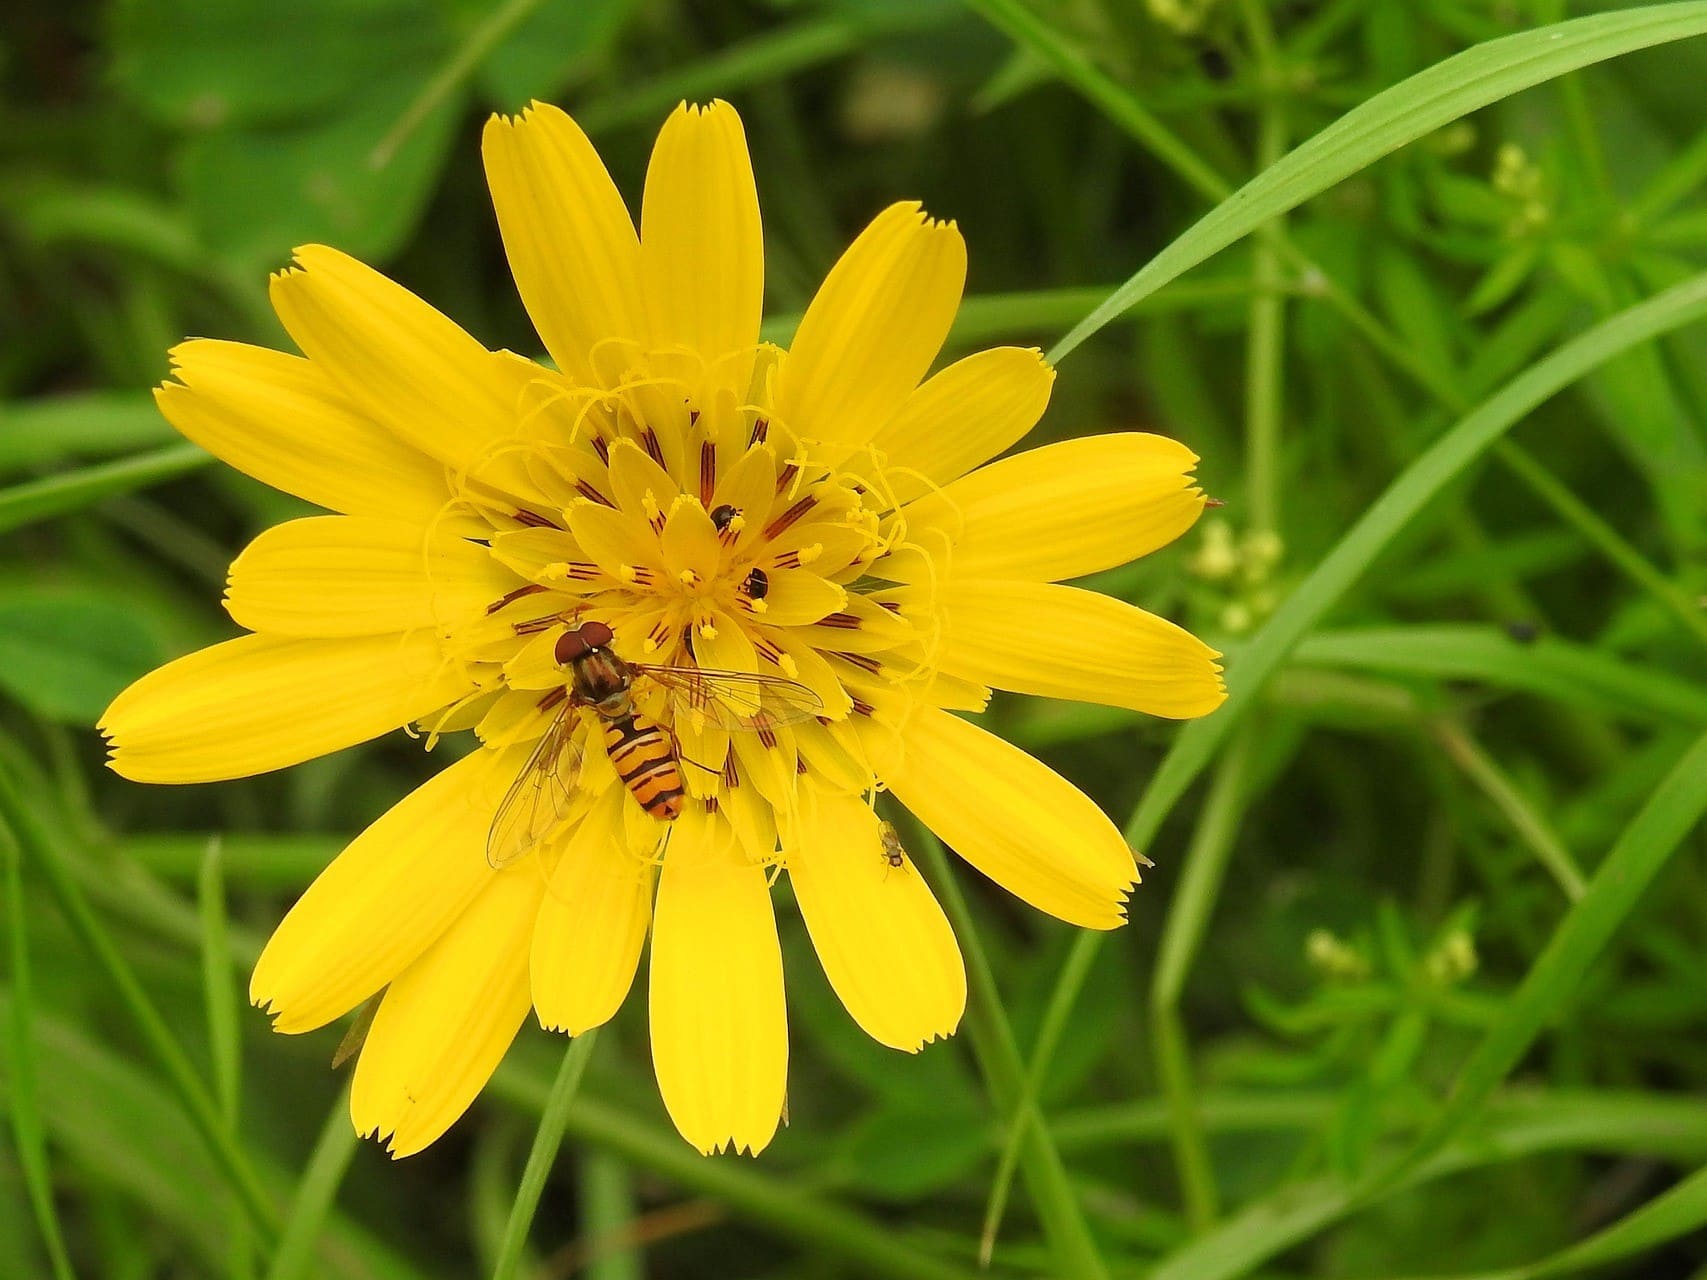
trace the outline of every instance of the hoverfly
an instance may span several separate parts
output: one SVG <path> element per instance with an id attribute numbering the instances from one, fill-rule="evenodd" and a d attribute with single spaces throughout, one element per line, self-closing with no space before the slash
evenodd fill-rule
<path id="1" fill-rule="evenodd" d="M 611 651 L 612 631 L 605 623 L 588 622 L 565 632 L 555 643 L 554 658 L 571 677 L 555 717 L 498 806 L 488 834 L 487 857 L 493 868 L 502 868 L 538 845 L 554 831 L 566 813 L 585 749 L 575 734 L 578 710 L 588 708 L 600 718 L 606 752 L 621 781 L 645 811 L 660 822 L 673 822 L 682 812 L 685 790 L 675 737 L 669 728 L 638 713 L 631 698 L 634 679 L 646 678 L 666 692 L 676 715 L 700 715 L 727 730 L 766 733 L 774 728 L 807 720 L 823 712 L 822 700 L 806 686 L 781 676 L 627 662 Z"/>
<path id="2" fill-rule="evenodd" d="M 907 855 L 897 830 L 891 822 L 885 820 L 880 823 L 881 857 L 887 867 L 885 879 L 891 870 L 902 869 L 907 865 Z"/>

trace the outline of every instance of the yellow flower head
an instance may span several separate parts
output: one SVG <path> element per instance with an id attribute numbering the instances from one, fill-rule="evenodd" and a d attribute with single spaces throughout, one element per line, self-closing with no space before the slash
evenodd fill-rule
<path id="1" fill-rule="evenodd" d="M 226 605 L 248 634 L 178 660 L 127 689 L 103 718 L 117 772 L 141 781 L 187 784 L 275 770 L 413 724 L 429 738 L 471 728 L 480 744 L 366 829 L 287 914 L 256 968 L 250 993 L 289 1034 L 319 1028 L 383 991 L 352 1085 L 354 1125 L 404 1155 L 430 1144 L 469 1106 L 528 1014 L 575 1035 L 610 1019 L 630 989 L 649 930 L 651 1051 L 664 1101 L 682 1134 L 701 1150 L 764 1148 L 785 1105 L 787 1050 L 782 967 L 769 887 L 783 868 L 830 981 L 856 1022 L 882 1043 L 911 1052 L 957 1028 L 966 992 L 960 954 L 940 907 L 870 803 L 885 788 L 975 867 L 1042 910 L 1087 928 L 1115 927 L 1138 870 L 1118 831 L 1088 799 L 1046 767 L 952 712 L 982 710 L 992 688 L 1091 701 L 1177 718 L 1203 715 L 1224 697 L 1214 652 L 1180 628 L 1129 605 L 1057 583 L 1144 555 L 1185 532 L 1204 507 L 1186 447 L 1143 433 L 1072 440 L 984 466 L 1021 438 L 1044 412 L 1054 374 L 1035 350 L 988 349 L 926 376 L 944 341 L 964 287 L 965 249 L 957 228 L 900 203 L 879 214 L 829 273 L 787 351 L 760 341 L 763 259 L 758 199 L 739 117 L 723 102 L 673 113 L 652 152 L 638 230 L 583 132 L 549 105 L 488 124 L 483 155 L 518 289 L 557 368 L 487 348 L 403 288 L 331 248 L 307 245 L 271 283 L 274 307 L 304 357 L 205 339 L 183 343 L 158 403 L 181 432 L 242 471 L 335 512 L 267 530 L 234 563 Z"/>

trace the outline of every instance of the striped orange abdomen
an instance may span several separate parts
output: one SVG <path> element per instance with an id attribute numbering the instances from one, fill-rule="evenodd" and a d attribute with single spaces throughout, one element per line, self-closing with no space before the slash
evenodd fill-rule
<path id="1" fill-rule="evenodd" d="M 604 721 L 604 742 L 609 757 L 620 779 L 645 811 L 660 821 L 672 821 L 680 815 L 683 806 L 684 784 L 671 735 L 659 725 L 636 715 Z"/>

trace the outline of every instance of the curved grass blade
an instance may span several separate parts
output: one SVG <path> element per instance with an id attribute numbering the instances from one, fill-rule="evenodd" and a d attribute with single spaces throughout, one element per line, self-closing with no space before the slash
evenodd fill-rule
<path id="1" fill-rule="evenodd" d="M 181 1106 L 241 1201 L 264 1243 L 272 1243 L 280 1221 L 272 1197 L 257 1175 L 245 1151 L 228 1135 L 218 1106 L 113 939 L 102 926 L 84 894 L 43 829 L 40 818 L 25 805 L 9 770 L 0 768 L 0 820 L 10 827 L 27 856 L 41 871 L 68 924 L 104 974 L 169 1081 Z"/>
<path id="2" fill-rule="evenodd" d="M 1410 142 L 1469 113 L 1560 75 L 1639 49 L 1707 33 L 1707 2 L 1663 4 L 1579 18 L 1483 43 L 1440 62 L 1365 101 L 1269 167 L 1219 204 L 1132 276 L 1056 344 L 1047 357 L 1055 363 L 1141 299 L 1259 227 Z"/>
<path id="3" fill-rule="evenodd" d="M 1707 317 L 1707 277 L 1706 273 L 1620 313 L 1569 342 L 1513 379 L 1460 421 L 1413 463 L 1384 493 L 1267 622 L 1229 670 L 1229 698 L 1214 715 L 1192 723 L 1179 735 L 1145 792 L 1127 825 L 1127 839 L 1141 848 L 1150 841 L 1166 815 L 1255 703 L 1258 695 L 1305 635 L 1350 589 L 1405 527 L 1452 481 L 1533 409 L 1604 363 L 1640 343 Z"/>
<path id="4" fill-rule="evenodd" d="M 53 1199 L 53 1189 L 36 1086 L 34 1009 L 22 882 L 20 872 L 21 852 L 9 823 L 0 819 L 0 859 L 4 864 L 5 920 L 10 939 L 8 972 L 12 999 L 6 1020 L 5 1104 L 16 1147 L 19 1166 L 55 1280 L 76 1280 Z"/>
<path id="5" fill-rule="evenodd" d="M 1246 714 L 1302 638 L 1339 601 L 1420 512 L 1485 451 L 1534 408 L 1593 369 L 1636 344 L 1707 316 L 1707 275 L 1699 276 L 1618 314 L 1561 347 L 1519 375 L 1454 426 L 1392 483 L 1334 549 L 1286 600 L 1229 668 L 1229 699 L 1214 715 L 1191 724 L 1180 734 L 1147 787 L 1124 829 L 1129 842 L 1141 850 L 1153 840 L 1164 820 Z M 1105 935 L 1088 931 L 1079 935 L 1050 1000 L 1073 1005 L 1079 992 L 1071 976 L 1088 972 L 1090 962 Z"/>
<path id="6" fill-rule="evenodd" d="M 931 868 L 942 905 L 961 944 L 966 964 L 970 996 L 964 1024 L 995 1109 L 1011 1117 L 1012 1126 L 1022 1135 L 1023 1170 L 1035 1209 L 1042 1222 L 1058 1274 L 1091 1280 L 1107 1276 L 1107 1269 L 1087 1226 L 1053 1138 L 1036 1103 L 1026 1095 L 1026 1071 L 973 918 L 949 866 L 941 841 L 915 819 L 909 836 Z M 1069 1001 L 1053 1012 L 1058 1031 L 1064 1027 L 1071 1005 Z M 1053 1038 L 1043 1041 L 1053 1050 Z"/>
<path id="7" fill-rule="evenodd" d="M 1707 688 L 1656 669 L 1625 663 L 1599 650 L 1545 635 L 1529 642 L 1516 639 L 1502 629 L 1485 625 L 1446 623 L 1322 632 L 1301 641 L 1294 656 L 1297 663 L 1450 680 L 1474 680 L 1497 688 L 1521 691 L 1628 719 L 1679 723 L 1692 728 L 1707 727 Z"/>
<path id="8" fill-rule="evenodd" d="M 330 1110 L 297 1187 L 265 1280 L 293 1280 L 309 1274 L 315 1251 L 344 1175 L 361 1141 L 349 1117 L 349 1101 L 347 1088 Z"/>
<path id="9" fill-rule="evenodd" d="M 1680 1238 L 1707 1224 L 1707 1169 L 1701 1169 L 1603 1230 L 1538 1262 L 1496 1271 L 1436 1278 L 1440 1280 L 1541 1280 L 1545 1277 L 1580 1274 Z"/>
<path id="10" fill-rule="evenodd" d="M 1374 1184 L 1381 1187 L 1411 1170 L 1462 1132 L 1562 1005 L 1579 986 L 1583 976 L 1681 840 L 1707 813 L 1707 739 L 1705 733 L 1679 760 L 1594 873 L 1582 898 L 1573 905 L 1501 1014 L 1460 1073 L 1449 1098 L 1408 1153 L 1375 1175 Z"/>
<path id="11" fill-rule="evenodd" d="M 212 461 L 211 456 L 192 444 L 179 444 L 122 459 L 0 489 L 0 533 L 68 513 L 111 496 L 135 490 L 186 473 Z"/>
<path id="12" fill-rule="evenodd" d="M 597 1028 L 572 1038 L 545 1106 L 508 1219 L 493 1272 L 493 1280 L 513 1280 L 520 1268 L 533 1218 L 551 1168 L 562 1142 L 571 1107 L 597 1040 Z"/>

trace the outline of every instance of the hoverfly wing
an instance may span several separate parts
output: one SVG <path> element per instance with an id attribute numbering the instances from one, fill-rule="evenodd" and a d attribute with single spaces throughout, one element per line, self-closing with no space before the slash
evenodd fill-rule
<path id="1" fill-rule="evenodd" d="M 784 676 L 690 667 L 672 667 L 631 664 L 637 673 L 645 675 L 667 691 L 677 714 L 705 716 L 709 721 L 731 731 L 755 732 L 812 719 L 825 711 L 823 701 L 807 686 Z"/>
<path id="2" fill-rule="evenodd" d="M 488 834 L 486 859 L 494 869 L 501 869 L 520 858 L 548 837 L 568 812 L 572 790 L 582 760 L 582 746 L 574 737 L 576 722 L 571 704 L 566 704 L 540 739 L 496 809 Z"/>

